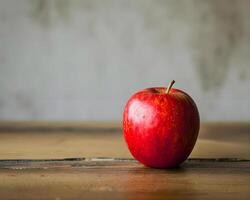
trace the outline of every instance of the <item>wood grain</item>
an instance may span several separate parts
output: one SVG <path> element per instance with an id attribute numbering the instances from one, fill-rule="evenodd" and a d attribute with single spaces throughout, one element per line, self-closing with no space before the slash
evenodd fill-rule
<path id="1" fill-rule="evenodd" d="M 249 123 L 208 123 L 202 124 L 198 141 L 189 159 L 179 168 L 164 170 L 146 168 L 132 159 L 124 141 L 119 123 L 47 122 L 0 122 L 0 199 L 52 199 L 56 200 L 69 199 L 174 199 L 250 199 L 250 148 L 249 141 L 250 127 Z"/>
<path id="2" fill-rule="evenodd" d="M 113 122 L 106 123 L 106 122 L 99 123 L 93 122 L 0 122 L 0 159 L 46 159 L 72 157 L 110 157 L 125 158 L 132 157 L 128 151 L 122 135 L 120 124 Z M 250 123 L 232 123 L 202 123 L 198 140 L 190 157 L 214 158 L 223 157 L 230 157 L 250 159 Z"/>
<path id="3" fill-rule="evenodd" d="M 80 158 L 79 159 L 57 160 L 10 160 L 0 161 L 0 195 L 1 199 L 177 199 L 250 199 L 250 161 L 233 159 L 188 159 L 181 167 L 167 170 L 153 169 L 145 167 L 133 160 L 127 159 L 93 158 L 90 159 Z"/>

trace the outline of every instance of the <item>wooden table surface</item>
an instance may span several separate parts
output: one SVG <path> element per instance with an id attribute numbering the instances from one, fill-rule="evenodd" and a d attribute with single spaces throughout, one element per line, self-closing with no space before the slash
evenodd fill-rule
<path id="1" fill-rule="evenodd" d="M 53 199 L 57 200 L 64 199 L 250 199 L 250 166 L 249 123 L 217 124 L 218 123 L 202 124 L 200 135 L 194 150 L 189 159 L 178 168 L 164 170 L 147 168 L 132 159 L 123 140 L 119 124 L 95 124 L 89 123 L 85 124 L 45 123 L 13 123 L 5 122 L 0 124 L 0 199 Z"/>
<path id="2" fill-rule="evenodd" d="M 94 159 L 85 159 L 56 160 L 44 160 L 0 161 L 0 195 L 1 199 L 101 199 L 174 199 L 178 200 L 189 199 L 250 199 L 250 161 L 242 160 L 219 159 L 215 160 L 211 159 L 192 159 L 185 162 L 181 167 L 173 169 L 163 170 L 147 168 L 133 160 L 123 159 Z"/>

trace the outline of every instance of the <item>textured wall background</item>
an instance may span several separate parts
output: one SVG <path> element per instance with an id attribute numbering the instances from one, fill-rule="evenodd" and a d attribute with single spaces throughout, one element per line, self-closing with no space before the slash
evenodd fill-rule
<path id="1" fill-rule="evenodd" d="M 176 87 L 186 90 L 198 104 L 202 121 L 250 120 L 250 0 L 189 0 L 156 1 L 140 0 L 108 0 L 104 1 L 90 0 L 0 0 L 0 120 L 120 120 L 123 106 L 131 94 L 140 89 L 146 87 L 167 85 L 172 78 L 176 80 Z"/>

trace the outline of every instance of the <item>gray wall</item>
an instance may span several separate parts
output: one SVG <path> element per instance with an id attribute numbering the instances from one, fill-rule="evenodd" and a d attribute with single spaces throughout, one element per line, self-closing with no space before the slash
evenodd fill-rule
<path id="1" fill-rule="evenodd" d="M 166 86 L 170 80 L 175 79 L 177 87 L 182 89 L 189 93 L 197 103 L 203 121 L 250 120 L 250 1 L 245 0 L 204 0 L 188 1 L 174 0 L 170 1 L 124 0 L 103 1 L 91 0 L 0 0 L 0 120 L 120 120 L 124 104 L 131 94 L 140 89 L 153 86 Z"/>

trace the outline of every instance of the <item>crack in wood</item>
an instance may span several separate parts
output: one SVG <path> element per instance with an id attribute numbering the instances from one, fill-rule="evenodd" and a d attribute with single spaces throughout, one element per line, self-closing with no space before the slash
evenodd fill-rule
<path id="1" fill-rule="evenodd" d="M 114 133 L 123 131 L 121 129 L 121 128 L 99 128 L 95 128 L 81 127 L 83 128 L 77 127 L 15 127 L 4 126 L 0 127 L 0 132 L 9 132 L 7 133 L 15 132 L 13 133 L 20 132 L 25 132 L 40 133 L 44 133 L 49 132 L 47 133 L 56 132 L 76 132 L 95 133 Z"/>
<path id="2" fill-rule="evenodd" d="M 101 157 L 96 157 L 90 158 L 81 157 L 77 158 L 73 158 L 53 159 L 18 159 L 16 160 L 12 159 L 8 159 L 0 160 L 0 167 L 6 165 L 20 165 L 25 164 L 30 165 L 28 164 L 42 163 L 46 164 L 47 163 L 62 163 L 83 161 L 90 162 L 117 162 L 121 161 L 132 162 L 136 162 L 136 160 L 132 158 L 121 158 Z M 185 161 L 187 162 L 196 162 L 194 161 L 203 162 L 250 162 L 250 160 L 246 159 L 236 158 L 190 158 Z"/>

